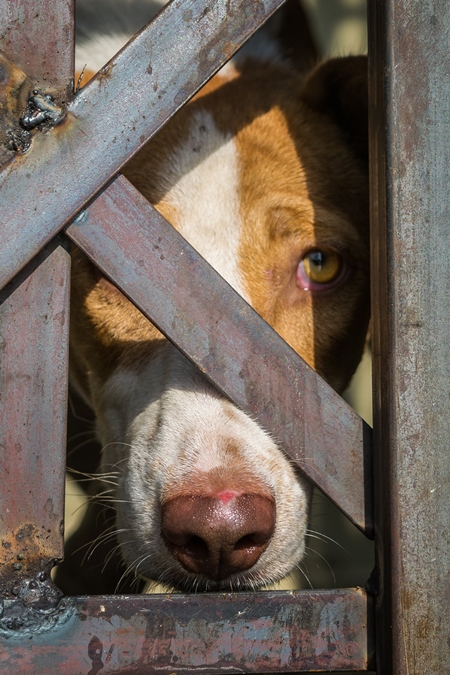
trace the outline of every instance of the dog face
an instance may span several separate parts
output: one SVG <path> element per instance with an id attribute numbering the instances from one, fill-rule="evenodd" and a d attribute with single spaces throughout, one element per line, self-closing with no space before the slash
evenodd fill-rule
<path id="1" fill-rule="evenodd" d="M 217 76 L 126 166 L 124 173 L 147 198 L 292 347 L 339 392 L 346 386 L 361 356 L 368 323 L 367 87 L 365 58 L 357 57 L 324 63 L 303 82 L 286 67 L 248 61 L 239 71 L 232 68 Z M 158 330 L 76 250 L 73 255 L 72 378 L 90 401 L 97 415 L 98 435 L 103 445 L 101 471 L 121 473 L 115 491 L 118 535 L 124 559 L 138 574 L 183 589 L 209 590 L 255 588 L 281 578 L 299 563 L 303 556 L 310 488 L 273 441 L 255 422 L 218 393 Z"/>

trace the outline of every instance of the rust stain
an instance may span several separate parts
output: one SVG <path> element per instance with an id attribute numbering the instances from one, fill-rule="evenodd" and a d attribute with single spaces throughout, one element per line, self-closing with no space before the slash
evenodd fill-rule
<path id="1" fill-rule="evenodd" d="M 14 157 L 17 151 L 25 151 L 29 149 L 31 142 L 31 135 L 19 125 L 19 120 L 26 108 L 29 92 L 31 88 L 31 82 L 23 72 L 6 58 L 0 51 L 0 117 L 2 121 L 0 129 L 0 165 L 4 164 Z"/>
<path id="2" fill-rule="evenodd" d="M 47 545 L 49 534 L 47 528 L 39 528 L 31 523 L 22 525 L 14 531 L 3 534 L 1 543 L 2 553 L 0 560 L 0 595 L 5 598 L 16 596 L 15 589 L 22 580 L 37 577 L 42 581 L 48 576 L 51 566 L 52 552 Z"/>

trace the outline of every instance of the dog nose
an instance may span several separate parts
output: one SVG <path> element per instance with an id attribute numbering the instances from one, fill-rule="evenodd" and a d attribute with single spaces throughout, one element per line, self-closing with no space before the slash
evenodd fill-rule
<path id="1" fill-rule="evenodd" d="M 241 494 L 232 490 L 225 490 L 213 496 L 195 495 L 179 496 L 169 500 L 162 506 L 162 531 L 164 542 L 171 553 L 187 571 L 203 575 L 212 580 L 218 581 L 225 579 L 234 573 L 241 572 L 253 566 L 267 547 L 275 529 L 276 509 L 274 499 L 265 495 L 255 494 Z"/>

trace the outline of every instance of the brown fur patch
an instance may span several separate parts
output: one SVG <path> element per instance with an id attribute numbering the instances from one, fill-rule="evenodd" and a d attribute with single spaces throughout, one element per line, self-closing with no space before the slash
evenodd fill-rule
<path id="1" fill-rule="evenodd" d="M 97 270 L 81 252 L 73 246 L 72 251 L 71 351 L 71 377 L 81 391 L 89 391 L 86 375 L 94 376 L 101 384 L 120 364 L 130 368 L 137 367 L 142 360 L 165 342 L 165 338 L 123 294 Z"/>

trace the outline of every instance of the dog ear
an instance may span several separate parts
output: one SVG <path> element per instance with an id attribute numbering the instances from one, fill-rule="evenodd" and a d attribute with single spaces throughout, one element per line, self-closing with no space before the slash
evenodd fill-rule
<path id="1" fill-rule="evenodd" d="M 363 56 L 353 56 L 349 57 L 332 59 L 319 65 L 313 70 L 304 83 L 301 95 L 302 102 L 315 111 L 328 117 L 342 130 L 348 142 L 355 152 L 364 162 L 368 162 L 368 89 L 367 58 Z"/>
<path id="2" fill-rule="evenodd" d="M 306 74 L 318 63 L 319 57 L 318 49 L 308 17 L 301 3 L 297 0 L 287 0 L 275 16 L 278 18 L 277 33 L 277 38 L 282 58 L 290 62 L 297 72 Z"/>
<path id="3" fill-rule="evenodd" d="M 241 49 L 233 59 L 233 63 L 240 71 L 247 66 L 248 59 L 252 65 L 252 60 L 265 61 L 272 63 L 286 63 L 291 65 L 299 74 L 306 75 L 318 61 L 318 51 L 306 12 L 298 0 L 287 0 L 264 25 L 257 31 Z"/>

